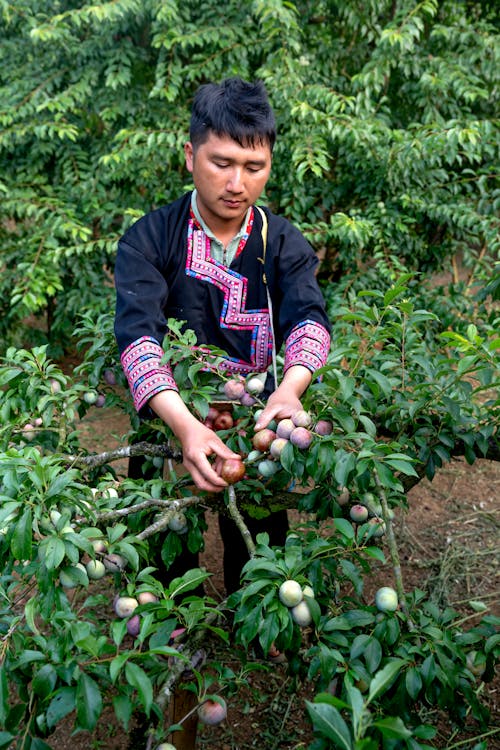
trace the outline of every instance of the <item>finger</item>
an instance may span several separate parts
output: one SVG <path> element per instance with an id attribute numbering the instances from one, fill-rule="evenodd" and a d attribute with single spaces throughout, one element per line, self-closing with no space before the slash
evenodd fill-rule
<path id="1" fill-rule="evenodd" d="M 208 461 L 207 457 L 203 452 L 196 464 L 196 469 L 204 481 L 209 483 L 218 489 L 221 489 L 227 486 L 227 483 L 222 479 L 217 470 L 215 465 Z M 219 460 L 223 462 L 224 458 L 220 459 L 216 457 L 216 461 Z"/>
<path id="2" fill-rule="evenodd" d="M 195 465 L 193 463 L 190 467 L 186 466 L 188 469 L 195 484 L 199 489 L 211 492 L 221 492 L 228 484 L 215 472 L 211 468 L 207 461 L 208 466 L 208 470 L 202 471 Z"/>
<path id="3" fill-rule="evenodd" d="M 240 454 L 234 452 L 227 446 L 222 442 L 210 444 L 210 447 L 217 457 L 224 459 L 231 459 L 237 458 L 241 459 Z"/>
<path id="4" fill-rule="evenodd" d="M 279 408 L 269 407 L 271 408 L 265 408 L 259 416 L 257 421 L 255 424 L 255 430 L 260 430 L 266 428 L 271 421 L 279 414 Z"/>

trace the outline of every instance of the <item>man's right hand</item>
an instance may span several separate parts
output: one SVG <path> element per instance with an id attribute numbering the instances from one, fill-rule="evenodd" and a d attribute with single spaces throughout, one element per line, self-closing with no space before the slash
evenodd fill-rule
<path id="1" fill-rule="evenodd" d="M 211 492 L 219 492 L 229 485 L 220 477 L 220 470 L 224 459 L 241 457 L 226 446 L 213 430 L 203 424 L 193 416 L 177 392 L 165 389 L 151 398 L 149 404 L 155 412 L 172 430 L 181 443 L 183 458 L 183 465 L 191 475 L 195 484 L 199 489 Z M 209 460 L 210 456 L 216 456 L 213 466 Z"/>

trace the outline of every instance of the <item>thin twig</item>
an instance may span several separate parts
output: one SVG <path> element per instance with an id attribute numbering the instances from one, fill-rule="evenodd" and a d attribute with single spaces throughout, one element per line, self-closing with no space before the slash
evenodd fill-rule
<path id="1" fill-rule="evenodd" d="M 234 486 L 230 485 L 228 489 L 228 509 L 230 514 L 242 536 L 250 556 L 253 557 L 255 553 L 255 544 L 248 528 L 236 504 L 236 496 Z"/>

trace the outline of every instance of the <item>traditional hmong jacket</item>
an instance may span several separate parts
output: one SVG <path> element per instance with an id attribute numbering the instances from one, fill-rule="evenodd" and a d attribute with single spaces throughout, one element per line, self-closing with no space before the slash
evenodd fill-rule
<path id="1" fill-rule="evenodd" d="M 129 229 L 119 242 L 115 273 L 117 297 L 115 331 L 122 362 L 137 409 L 142 409 L 153 395 L 165 389 L 178 390 L 169 365 L 161 364 L 163 339 L 168 333 L 167 318 L 186 321 L 186 325 L 196 333 L 198 345 L 209 344 L 227 351 L 226 372 L 245 373 L 266 371 L 271 362 L 273 343 L 263 271 L 262 221 L 258 211 L 251 211 L 248 228 L 229 267 L 211 258 L 210 241 L 191 211 L 190 192 L 176 201 L 144 216 Z M 322 296 L 315 278 L 316 256 L 302 234 L 286 220 L 264 209 L 268 220 L 268 238 L 265 261 L 265 273 L 272 300 L 276 351 L 285 343 L 284 371 L 296 364 L 303 365 L 313 372 L 325 363 L 330 344 L 329 325 Z"/>

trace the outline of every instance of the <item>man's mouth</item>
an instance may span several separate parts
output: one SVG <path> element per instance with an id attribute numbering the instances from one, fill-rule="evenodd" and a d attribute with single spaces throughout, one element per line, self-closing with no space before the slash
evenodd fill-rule
<path id="1" fill-rule="evenodd" d="M 234 208 L 238 208 L 241 204 L 242 206 L 242 201 L 228 198 L 224 198 L 222 199 L 224 203 L 224 204 L 228 206 Z"/>

